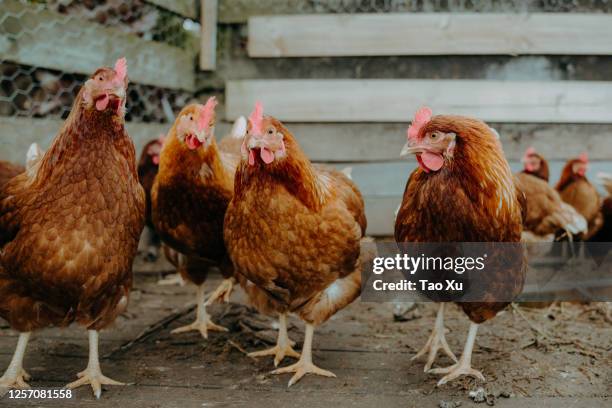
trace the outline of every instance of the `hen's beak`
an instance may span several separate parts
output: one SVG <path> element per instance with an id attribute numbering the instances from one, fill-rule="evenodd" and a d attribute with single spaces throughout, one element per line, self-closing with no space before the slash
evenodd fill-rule
<path id="1" fill-rule="evenodd" d="M 214 133 L 214 126 L 207 128 L 206 130 L 206 128 L 201 131 L 199 131 L 195 132 L 196 136 L 200 142 L 201 143 L 205 146 L 207 144 L 209 137 L 206 135 L 213 135 Z"/>
<path id="2" fill-rule="evenodd" d="M 263 148 L 267 147 L 265 141 L 262 139 L 257 138 L 255 137 L 251 137 L 248 142 L 247 147 L 250 149 Z"/>
<path id="3" fill-rule="evenodd" d="M 422 147 L 417 145 L 418 146 L 411 146 L 409 142 L 407 142 L 403 147 L 400 153 L 400 157 L 405 157 L 409 155 L 420 153 L 421 153 L 426 150 Z"/>

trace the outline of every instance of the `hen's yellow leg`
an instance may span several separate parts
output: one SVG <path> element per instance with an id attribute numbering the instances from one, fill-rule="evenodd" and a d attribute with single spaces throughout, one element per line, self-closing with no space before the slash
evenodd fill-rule
<path id="1" fill-rule="evenodd" d="M 446 368 L 441 368 L 429 370 L 428 373 L 439 374 L 447 374 L 438 381 L 437 385 L 439 386 L 444 384 L 463 375 L 471 376 L 481 380 L 481 381 L 486 382 L 485 378 L 481 372 L 471 367 L 471 358 L 479 324 L 471 322 L 468 335 L 462 355 L 457 363 Z"/>
<path id="2" fill-rule="evenodd" d="M 31 387 L 26 383 L 30 378 L 23 368 L 23 360 L 31 333 L 29 331 L 24 333 L 20 333 L 17 345 L 13 356 L 7 369 L 0 379 L 0 398 L 11 389 L 26 389 Z"/>
<path id="3" fill-rule="evenodd" d="M 84 371 L 77 373 L 78 380 L 68 384 L 65 388 L 73 389 L 83 385 L 91 384 L 94 396 L 98 399 L 100 398 L 102 389 L 101 388 L 102 385 L 125 385 L 125 384 L 114 380 L 107 377 L 102 374 L 99 361 L 98 350 L 98 332 L 95 330 L 88 330 L 89 342 L 89 358 L 87 367 Z"/>
<path id="4" fill-rule="evenodd" d="M 250 357 L 259 357 L 271 355 L 275 355 L 274 362 L 274 366 L 277 367 L 280 362 L 286 357 L 300 358 L 300 354 L 295 351 L 292 347 L 291 341 L 288 336 L 286 314 L 279 314 L 279 327 L 277 343 L 274 347 L 267 349 L 250 353 L 247 355 Z"/>
<path id="5" fill-rule="evenodd" d="M 223 280 L 215 290 L 211 294 L 208 299 L 205 303 L 205 305 L 209 305 L 217 301 L 229 302 L 230 296 L 232 292 L 235 281 L 234 278 L 228 278 Z"/>
<path id="6" fill-rule="evenodd" d="M 295 373 L 288 383 L 288 387 L 289 387 L 299 381 L 304 375 L 309 373 L 329 377 L 336 377 L 336 375 L 330 371 L 324 370 L 316 366 L 312 362 L 312 344 L 314 329 L 313 325 L 309 324 L 306 324 L 306 329 L 304 343 L 301 355 L 299 361 L 295 364 L 272 371 L 272 374 Z"/>
<path id="7" fill-rule="evenodd" d="M 445 303 L 441 301 L 437 314 L 433 330 L 424 347 L 414 356 L 410 359 L 413 361 L 421 357 L 426 354 L 428 354 L 427 362 L 424 367 L 424 371 L 426 372 L 430 369 L 434 362 L 440 349 L 457 363 L 457 358 L 451 350 L 445 338 L 444 315 Z"/>
<path id="8" fill-rule="evenodd" d="M 228 329 L 212 322 L 206 310 L 204 289 L 204 285 L 200 285 L 197 289 L 196 321 L 188 325 L 180 327 L 171 331 L 172 334 L 182 333 L 192 331 L 199 331 L 204 338 L 208 339 L 208 331 L 228 331 Z"/>

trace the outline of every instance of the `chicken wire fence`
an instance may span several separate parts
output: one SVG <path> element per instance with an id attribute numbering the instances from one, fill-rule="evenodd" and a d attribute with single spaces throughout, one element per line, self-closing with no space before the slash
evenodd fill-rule
<path id="1" fill-rule="evenodd" d="M 42 118 L 50 117 L 65 118 L 81 85 L 91 72 L 59 68 L 48 63 L 50 50 L 39 43 L 41 36 L 54 36 L 57 43 L 70 47 L 87 39 L 86 47 L 95 53 L 98 49 L 107 50 L 115 44 L 125 41 L 125 35 L 134 36 L 144 40 L 165 44 L 183 50 L 193 56 L 191 62 L 195 71 L 199 26 L 197 22 L 143 0 L 84 0 L 80 1 L 64 0 L 0 0 L 0 116 Z M 556 12 L 612 12 L 612 0 L 344 0 L 277 0 L 288 4 L 297 13 L 425 12 L 432 11 L 471 12 L 531 12 L 535 11 Z M 132 78 L 127 103 L 126 120 L 131 121 L 164 123 L 172 120 L 172 115 L 188 102 L 193 96 L 194 89 L 176 89 L 153 84 L 143 84 Z M 146 58 L 152 51 L 136 45 L 129 51 L 128 60 Z M 162 67 L 158 67 L 160 78 L 167 74 Z M 63 66 L 70 65 L 73 61 L 63 61 Z M 104 61 L 109 66 L 113 61 Z M 99 35 L 102 26 L 105 30 Z"/>
<path id="2" fill-rule="evenodd" d="M 147 53 L 155 52 L 143 47 L 139 39 L 165 44 L 189 54 L 195 72 L 198 23 L 142 0 L 121 1 L 115 0 L 94 0 L 76 1 L 64 0 L 32 1 L 0 0 L 0 115 L 14 117 L 49 118 L 66 118 L 81 85 L 95 69 L 70 70 L 71 61 L 67 61 L 50 54 L 58 43 L 70 48 L 77 44 L 88 53 L 107 55 L 114 45 L 125 43 L 127 39 L 134 38 L 134 47 L 126 47 L 128 61 L 147 57 Z M 153 122 L 166 122 L 172 119 L 172 111 L 177 111 L 193 97 L 193 89 L 173 89 L 153 84 L 143 84 L 132 80 L 129 89 L 126 119 L 130 121 Z M 52 45 L 44 43 L 49 37 L 53 37 Z M 112 65 L 113 61 L 109 60 L 99 65 Z M 160 66 L 160 78 L 165 74 Z M 71 53 L 81 53 L 80 49 Z M 85 59 L 91 56 L 83 55 Z"/>
<path id="3" fill-rule="evenodd" d="M 530 12 L 599 12 L 608 13 L 612 12 L 612 0 L 311 0 L 307 1 L 293 0 L 297 8 L 303 12 L 330 13 L 368 13 L 403 12 L 507 12 L 511 13 Z"/>

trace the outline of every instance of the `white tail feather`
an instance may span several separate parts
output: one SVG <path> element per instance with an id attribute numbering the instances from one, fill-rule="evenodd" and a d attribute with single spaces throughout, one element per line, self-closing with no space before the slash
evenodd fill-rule
<path id="1" fill-rule="evenodd" d="M 562 201 L 561 207 L 563 214 L 567 220 L 564 226 L 565 230 L 573 235 L 576 235 L 582 233 L 586 233 L 588 230 L 588 224 L 585 218 L 575 210 L 575 208 L 568 204 Z"/>
<path id="2" fill-rule="evenodd" d="M 233 125 L 231 130 L 230 135 L 233 138 L 241 139 L 246 135 L 247 127 L 247 122 L 245 117 L 244 116 L 240 116 L 240 117 L 236 119 Z"/>
<path id="3" fill-rule="evenodd" d="M 600 171 L 597 175 L 598 178 L 608 192 L 608 193 L 612 195 L 612 174 L 601 172 Z"/>
<path id="4" fill-rule="evenodd" d="M 343 169 L 342 168 L 341 172 L 350 179 L 352 180 L 352 172 L 353 168 L 351 167 L 347 167 Z"/>

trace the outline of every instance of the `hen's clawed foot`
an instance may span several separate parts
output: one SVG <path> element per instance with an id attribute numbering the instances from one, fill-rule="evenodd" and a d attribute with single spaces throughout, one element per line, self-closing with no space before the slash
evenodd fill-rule
<path id="1" fill-rule="evenodd" d="M 445 368 L 438 368 L 429 370 L 428 373 L 437 374 L 447 374 L 438 381 L 437 386 L 440 386 L 463 375 L 471 376 L 480 380 L 484 382 L 486 381 L 484 376 L 479 370 L 473 369 L 469 363 L 464 363 L 461 361 L 453 365 Z"/>
<path id="2" fill-rule="evenodd" d="M 191 331 L 199 331 L 204 339 L 208 339 L 208 331 L 226 332 L 229 330 L 225 327 L 221 326 L 214 323 L 208 318 L 204 320 L 197 320 L 191 324 L 177 328 L 171 331 L 171 334 L 176 334 L 183 333 Z"/>
<path id="3" fill-rule="evenodd" d="M 428 353 L 427 361 L 424 367 L 424 372 L 428 372 L 433 364 L 440 349 L 455 362 L 457 362 L 457 358 L 451 350 L 446 340 L 445 335 L 447 331 L 444 326 L 443 313 L 444 315 L 444 303 L 441 303 L 438 312 L 433 330 L 425 345 L 416 355 L 411 358 L 411 362 L 417 359 Z"/>
<path id="4" fill-rule="evenodd" d="M 0 398 L 6 394 L 10 389 L 29 389 L 30 387 L 27 382 L 31 377 L 26 371 L 22 369 L 18 374 L 13 375 L 7 372 L 0 379 Z"/>
<path id="5" fill-rule="evenodd" d="M 451 366 L 444 368 L 440 368 L 429 370 L 428 373 L 437 374 L 447 374 L 438 381 L 437 385 L 440 386 L 463 375 L 471 376 L 485 382 L 485 378 L 481 372 L 472 368 L 471 365 L 471 359 L 478 328 L 478 323 L 471 322 L 470 327 L 465 345 L 464 350 L 459 361 Z"/>
<path id="6" fill-rule="evenodd" d="M 102 389 L 102 385 L 114 385 L 121 386 L 126 384 L 116 381 L 107 377 L 103 375 L 99 368 L 87 368 L 87 369 L 77 374 L 78 380 L 75 381 L 66 385 L 65 388 L 72 389 L 85 385 L 89 384 L 92 388 L 94 396 L 98 399 L 100 398 Z"/>
<path id="7" fill-rule="evenodd" d="M 330 371 L 324 370 L 316 366 L 311 362 L 302 359 L 294 364 L 289 366 L 277 369 L 270 373 L 273 374 L 295 373 L 293 377 L 289 380 L 288 387 L 289 387 L 298 382 L 304 375 L 309 374 L 313 374 L 328 377 L 336 377 L 336 375 Z"/>
<path id="8" fill-rule="evenodd" d="M 286 357 L 299 358 L 300 354 L 293 349 L 291 343 L 284 346 L 278 344 L 271 348 L 259 351 L 248 353 L 248 357 L 261 357 L 265 356 L 274 355 L 274 366 L 277 367 L 280 362 Z"/>
<path id="9" fill-rule="evenodd" d="M 223 280 L 219 285 L 213 292 L 205 303 L 206 306 L 216 302 L 229 302 L 230 296 L 232 292 L 234 284 L 234 278 L 229 278 Z"/>
<path id="10" fill-rule="evenodd" d="M 440 349 L 449 357 L 454 361 L 457 362 L 457 358 L 451 350 L 445 338 L 445 329 L 439 330 L 435 327 L 425 345 L 416 355 L 411 358 L 411 361 L 417 360 L 426 354 L 428 354 L 427 360 L 423 370 L 426 372 L 430 369 L 434 362 Z"/>

